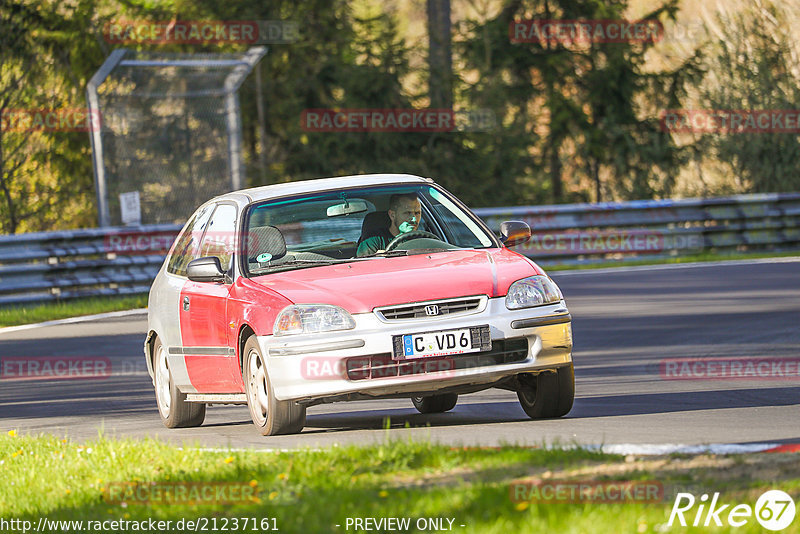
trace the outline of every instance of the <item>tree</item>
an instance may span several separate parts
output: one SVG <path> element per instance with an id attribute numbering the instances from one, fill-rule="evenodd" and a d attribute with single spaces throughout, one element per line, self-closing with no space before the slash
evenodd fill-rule
<path id="1" fill-rule="evenodd" d="M 33 29 L 43 25 L 43 19 L 33 6 L 3 0 L 0 6 L 0 119 L 0 193 L 2 197 L 0 219 L 4 233 L 15 233 L 21 221 L 31 214 L 25 209 L 23 197 L 25 193 L 24 178 L 32 172 L 24 167 L 28 160 L 29 154 L 24 133 L 12 131 L 18 126 L 12 126 L 13 117 L 12 112 L 18 112 L 35 99 L 34 86 L 30 81 L 38 69 L 38 45 L 33 35 Z"/>
<path id="2" fill-rule="evenodd" d="M 721 12 L 707 23 L 711 37 L 707 73 L 703 81 L 700 99 L 703 107 L 712 110 L 742 110 L 746 111 L 785 110 L 792 112 L 800 101 L 800 70 L 797 63 L 800 48 L 794 36 L 800 15 L 787 4 L 766 0 L 749 6 L 738 12 Z M 699 142 L 736 177 L 737 192 L 769 192 L 796 191 L 800 186 L 800 138 L 797 133 L 765 132 L 733 133 L 721 132 L 704 134 Z"/>
<path id="3" fill-rule="evenodd" d="M 58 1 L 24 2 L 0 0 L 0 115 L 3 119 L 0 129 L 0 227 L 4 233 L 50 229 L 55 225 L 84 225 L 93 223 L 92 199 L 93 195 L 88 135 L 80 131 L 54 131 L 17 124 L 17 119 L 40 109 L 64 110 L 85 108 L 82 86 L 95 67 L 93 63 L 102 57 L 97 44 L 86 31 L 91 26 L 94 2 L 83 0 L 64 6 Z"/>
<path id="4" fill-rule="evenodd" d="M 596 202 L 605 199 L 604 191 L 621 198 L 637 198 L 668 194 L 671 178 L 683 154 L 666 132 L 661 131 L 658 120 L 659 103 L 677 103 L 681 98 L 684 80 L 693 67 L 690 63 L 670 72 L 650 72 L 645 69 L 645 56 L 651 43 L 545 40 L 515 44 L 509 39 L 508 28 L 512 21 L 530 19 L 553 20 L 607 20 L 622 19 L 627 6 L 624 2 L 607 3 L 596 0 L 507 0 L 498 16 L 473 28 L 473 37 L 464 43 L 464 54 L 469 66 L 480 74 L 472 89 L 475 94 L 493 94 L 496 102 L 513 102 L 527 115 L 529 136 L 530 180 L 541 183 L 547 175 L 550 198 L 555 202 L 589 198 L 586 184 L 592 184 Z M 676 0 L 670 0 L 643 18 L 658 19 L 674 17 L 677 7 Z M 570 176 L 571 196 L 565 195 L 563 187 L 565 173 Z M 608 183 L 601 183 L 604 175 Z"/>

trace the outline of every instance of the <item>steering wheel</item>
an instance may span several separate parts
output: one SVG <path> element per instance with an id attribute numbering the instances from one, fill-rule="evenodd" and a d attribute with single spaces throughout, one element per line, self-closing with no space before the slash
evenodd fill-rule
<path id="1" fill-rule="evenodd" d="M 415 230 L 410 232 L 399 234 L 392 239 L 386 246 L 385 251 L 388 252 L 393 250 L 398 247 L 402 243 L 411 239 L 424 238 L 430 238 L 440 240 L 438 236 L 429 232 L 421 230 Z"/>

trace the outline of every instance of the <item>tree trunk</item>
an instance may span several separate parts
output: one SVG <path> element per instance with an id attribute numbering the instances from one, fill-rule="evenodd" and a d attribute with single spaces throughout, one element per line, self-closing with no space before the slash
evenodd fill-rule
<path id="1" fill-rule="evenodd" d="M 429 47 L 429 87 L 430 107 L 437 108 L 452 109 L 453 103 L 451 38 L 450 0 L 427 0 L 427 8 Z"/>
<path id="2" fill-rule="evenodd" d="M 559 152 L 560 144 L 560 140 L 552 140 L 548 148 L 549 154 L 549 169 L 552 189 L 553 203 L 560 203 L 563 199 L 563 184 L 561 175 L 562 167 Z"/>
<path id="3" fill-rule="evenodd" d="M 600 176 L 599 171 L 600 165 L 598 161 L 593 159 L 591 167 L 592 174 L 592 178 L 594 182 L 595 186 L 595 202 L 599 203 L 602 202 L 602 192 Z"/>
<path id="4" fill-rule="evenodd" d="M 0 190 L 3 194 L 3 198 L 7 206 L 8 214 L 8 220 L 6 225 L 0 219 L 0 225 L 5 229 L 8 234 L 15 234 L 19 223 L 17 219 L 15 203 L 8 185 L 13 171 L 6 171 L 6 162 L 4 156 L 2 144 L 3 143 L 2 132 L 0 132 Z M 9 178 L 8 182 L 6 178 Z"/>
<path id="5" fill-rule="evenodd" d="M 563 186 L 561 174 L 562 168 L 559 153 L 561 141 L 553 132 L 558 128 L 553 126 L 553 117 L 555 114 L 555 100 L 554 96 L 556 91 L 553 72 L 545 71 L 542 74 L 546 88 L 547 102 L 548 100 L 550 111 L 550 125 L 548 133 L 547 146 L 547 164 L 550 177 L 553 203 L 560 203 L 563 199 Z M 545 20 L 549 20 L 551 16 L 549 2 L 546 0 L 544 5 L 545 9 Z M 545 47 L 549 54 L 551 50 L 551 44 L 549 40 L 545 40 Z"/>
<path id="6" fill-rule="evenodd" d="M 260 61 L 255 64 L 256 101 L 258 122 L 258 149 L 257 149 L 260 174 L 260 185 L 266 185 L 267 183 L 266 143 L 267 145 L 266 134 L 266 127 L 265 112 L 264 108 Z"/>

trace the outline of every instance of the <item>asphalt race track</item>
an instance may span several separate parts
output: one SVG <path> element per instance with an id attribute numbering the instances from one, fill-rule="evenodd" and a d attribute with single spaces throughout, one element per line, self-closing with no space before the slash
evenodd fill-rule
<path id="1" fill-rule="evenodd" d="M 577 398 L 572 412 L 563 419 L 532 421 L 524 414 L 514 393 L 495 389 L 461 397 L 454 411 L 431 416 L 418 414 L 409 400 L 379 400 L 310 407 L 307 426 L 299 436 L 262 437 L 251 424 L 246 406 L 211 407 L 202 428 L 169 430 L 162 426 L 141 351 L 147 318 L 142 315 L 13 331 L 0 332 L 0 356 L 2 360 L 33 356 L 104 357 L 111 361 L 111 376 L 96 379 L 48 380 L 19 379 L 4 373 L 0 379 L 0 431 L 15 428 L 28 433 L 51 432 L 80 440 L 95 438 L 101 430 L 106 436 L 135 437 L 154 436 L 177 444 L 196 443 L 209 447 L 295 448 L 413 438 L 463 445 L 568 443 L 589 444 L 644 443 L 787 443 L 800 441 L 800 259 L 687 266 L 553 273 L 567 299 L 573 318 Z M 742 363 L 771 359 L 758 377 L 741 370 L 736 379 L 708 379 L 708 375 L 675 380 L 675 368 L 689 376 L 674 357 Z"/>

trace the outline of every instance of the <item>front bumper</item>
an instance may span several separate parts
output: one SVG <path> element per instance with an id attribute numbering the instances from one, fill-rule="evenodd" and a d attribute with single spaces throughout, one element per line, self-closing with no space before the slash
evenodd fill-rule
<path id="1" fill-rule="evenodd" d="M 346 331 L 280 337 L 259 335 L 258 341 L 265 358 L 270 381 L 277 399 L 309 402 L 352 397 L 385 397 L 426 393 L 457 387 L 490 387 L 508 377 L 522 373 L 536 373 L 561 367 L 572 363 L 572 340 L 570 316 L 563 301 L 557 304 L 519 310 L 508 310 L 505 305 L 505 297 L 489 299 L 485 308 L 475 313 L 450 317 L 446 316 L 393 322 L 382 320 L 374 313 L 353 315 L 357 328 Z M 493 348 L 491 352 L 392 362 L 391 355 L 393 347 L 392 336 L 439 330 L 449 330 L 489 324 Z"/>

